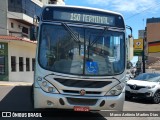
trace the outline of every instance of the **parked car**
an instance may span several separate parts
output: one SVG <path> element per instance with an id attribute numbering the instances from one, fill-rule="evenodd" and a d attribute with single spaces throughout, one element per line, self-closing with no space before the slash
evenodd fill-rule
<path id="1" fill-rule="evenodd" d="M 125 82 L 126 82 L 131 79 L 135 77 L 129 72 L 127 72 L 125 78 Z"/>
<path id="2" fill-rule="evenodd" d="M 160 74 L 156 73 L 143 73 L 139 75 L 133 79 L 127 81 L 126 84 L 126 98 L 129 99 L 133 98 L 134 97 L 139 98 L 143 98 L 150 99 L 155 103 L 157 104 L 160 103 Z"/>

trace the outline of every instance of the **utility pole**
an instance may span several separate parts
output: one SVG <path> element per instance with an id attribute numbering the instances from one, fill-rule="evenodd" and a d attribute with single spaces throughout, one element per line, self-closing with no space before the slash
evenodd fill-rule
<path id="1" fill-rule="evenodd" d="M 142 57 L 143 69 L 143 73 L 145 73 L 145 58 L 146 60 L 145 55 L 145 50 L 146 38 L 146 27 L 145 29 L 143 41 L 143 46 Z"/>
<path id="2" fill-rule="evenodd" d="M 143 73 L 145 73 L 145 53 L 144 48 L 143 46 L 142 57 L 143 69 Z M 145 41 L 143 38 L 143 42 Z M 145 44 L 143 44 L 143 45 L 144 45 Z"/>

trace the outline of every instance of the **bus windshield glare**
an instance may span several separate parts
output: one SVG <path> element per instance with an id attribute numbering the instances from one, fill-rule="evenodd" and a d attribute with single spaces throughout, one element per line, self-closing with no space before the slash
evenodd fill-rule
<path id="1" fill-rule="evenodd" d="M 50 24 L 43 24 L 41 27 L 41 31 L 39 45 L 39 49 L 38 60 L 41 67 L 47 70 L 67 74 L 81 75 L 98 76 L 109 75 L 113 75 L 122 73 L 125 69 L 125 37 L 124 32 L 113 31 L 104 29 L 89 28 L 85 27 L 80 27 L 66 26 L 62 24 L 58 25 Z"/>

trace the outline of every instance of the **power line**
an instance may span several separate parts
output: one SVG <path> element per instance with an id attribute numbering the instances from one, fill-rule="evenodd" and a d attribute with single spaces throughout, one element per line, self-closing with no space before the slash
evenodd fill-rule
<path id="1" fill-rule="evenodd" d="M 157 4 L 150 7 L 142 11 L 131 16 L 125 19 L 127 20 L 140 14 L 146 11 L 147 11 L 152 8 L 158 7 L 160 4 L 160 2 L 157 3 Z"/>

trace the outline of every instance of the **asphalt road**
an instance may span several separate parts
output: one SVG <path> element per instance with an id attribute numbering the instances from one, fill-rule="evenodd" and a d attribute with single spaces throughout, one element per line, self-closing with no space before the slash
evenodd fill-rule
<path id="1" fill-rule="evenodd" d="M 76 113 L 71 111 L 57 110 L 48 109 L 46 110 L 37 110 L 33 109 L 32 101 L 31 96 L 31 86 L 0 86 L 0 111 L 12 111 L 23 112 L 28 111 L 43 112 L 52 116 L 55 115 L 54 120 L 62 120 L 66 119 L 71 120 L 90 120 L 88 119 L 95 120 L 137 120 L 160 120 L 160 117 L 110 117 L 106 116 L 109 114 L 105 111 L 101 112 L 83 113 Z M 149 101 L 143 100 L 138 100 L 134 99 L 131 101 L 125 101 L 124 106 L 124 111 L 160 111 L 160 104 L 153 104 Z M 36 120 L 35 119 L 39 120 L 41 118 L 32 118 L 32 119 Z M 51 119 L 53 120 L 53 118 L 49 118 Z M 1 117 L 0 120 L 2 119 L 3 120 Z"/>

